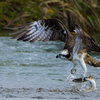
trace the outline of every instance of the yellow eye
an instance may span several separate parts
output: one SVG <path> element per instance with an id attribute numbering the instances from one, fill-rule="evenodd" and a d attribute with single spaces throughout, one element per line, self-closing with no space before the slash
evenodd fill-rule
<path id="1" fill-rule="evenodd" d="M 61 56 L 62 56 L 62 54 L 58 54 Z"/>

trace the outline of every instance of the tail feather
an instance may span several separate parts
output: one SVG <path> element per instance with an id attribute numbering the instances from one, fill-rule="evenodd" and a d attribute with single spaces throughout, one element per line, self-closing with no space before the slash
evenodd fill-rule
<path id="1" fill-rule="evenodd" d="M 92 57 L 88 54 L 87 53 L 84 59 L 86 61 L 84 62 L 90 65 L 91 66 L 96 67 L 100 67 L 100 61 L 97 60 Z"/>
<path id="2" fill-rule="evenodd" d="M 88 92 L 93 90 L 93 86 L 91 82 L 89 82 L 90 84 L 90 88 L 87 90 L 83 90 L 87 92 Z"/>

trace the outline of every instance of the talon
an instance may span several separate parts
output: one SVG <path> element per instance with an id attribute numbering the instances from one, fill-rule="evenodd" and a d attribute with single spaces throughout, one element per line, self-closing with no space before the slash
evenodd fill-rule
<path id="1" fill-rule="evenodd" d="M 85 78 L 82 74 L 82 82 L 83 82 Z"/>
<path id="2" fill-rule="evenodd" d="M 76 69 L 72 69 L 71 72 L 71 74 L 74 74 L 76 71 Z"/>

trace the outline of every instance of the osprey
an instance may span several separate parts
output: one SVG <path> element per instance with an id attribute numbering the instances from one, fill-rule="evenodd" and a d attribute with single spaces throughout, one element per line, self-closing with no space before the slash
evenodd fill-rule
<path id="1" fill-rule="evenodd" d="M 56 19 L 42 19 L 44 20 L 39 20 L 34 22 L 28 23 L 12 29 L 15 30 L 17 29 L 17 31 L 9 34 L 11 35 L 15 35 L 11 38 L 14 39 L 18 38 L 16 39 L 18 40 L 28 41 L 32 43 L 33 43 L 37 41 L 41 41 L 45 42 L 49 40 L 52 41 L 60 40 L 61 41 L 65 43 L 65 45 L 62 52 L 57 55 L 56 58 L 62 58 L 62 57 L 69 60 L 70 61 L 72 61 L 74 65 L 73 69 L 71 71 L 72 74 L 75 69 L 75 65 L 76 66 L 78 62 L 79 64 L 84 70 L 83 79 L 86 75 L 87 70 L 85 62 L 86 63 L 92 66 L 96 67 L 100 67 L 100 62 L 93 58 L 88 54 L 85 52 L 97 51 L 95 52 L 100 52 L 100 48 L 95 40 L 87 34 L 86 33 L 79 25 L 75 24 L 75 30 L 74 30 L 76 34 L 76 38 L 74 39 L 72 35 L 69 31 L 61 21 Z"/>

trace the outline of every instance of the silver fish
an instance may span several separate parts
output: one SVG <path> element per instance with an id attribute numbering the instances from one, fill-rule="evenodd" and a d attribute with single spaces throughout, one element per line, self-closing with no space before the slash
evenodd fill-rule
<path id="1" fill-rule="evenodd" d="M 82 82 L 82 78 L 78 78 L 71 80 L 76 83 L 81 83 L 86 82 L 89 81 L 84 78 Z"/>
<path id="2" fill-rule="evenodd" d="M 92 78 L 84 78 L 88 81 L 89 81 L 91 86 L 90 87 L 88 90 L 83 90 L 88 92 L 91 91 L 93 89 L 97 89 L 95 80 Z"/>
<path id="3" fill-rule="evenodd" d="M 78 83 L 89 82 L 90 84 L 90 88 L 87 90 L 83 90 L 88 92 L 91 91 L 93 89 L 97 89 L 95 80 L 94 79 L 92 75 L 88 76 L 90 77 L 85 77 L 83 81 L 82 82 L 82 78 L 79 78 L 72 80 L 73 82 Z"/>

